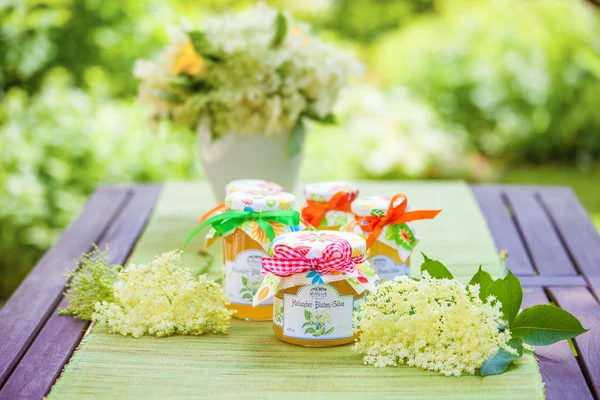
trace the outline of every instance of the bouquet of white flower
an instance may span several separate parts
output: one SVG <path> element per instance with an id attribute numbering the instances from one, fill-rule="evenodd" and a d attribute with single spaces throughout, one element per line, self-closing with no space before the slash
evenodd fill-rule
<path id="1" fill-rule="evenodd" d="M 156 62 L 139 60 L 135 68 L 135 76 L 141 80 L 140 99 L 151 104 L 154 118 L 169 118 L 193 127 L 204 117 L 208 118 L 213 139 L 232 131 L 241 134 L 277 135 L 292 131 L 303 117 L 326 122 L 333 121 L 331 110 L 339 92 L 350 76 L 362 73 L 363 67 L 352 55 L 325 43 L 310 34 L 310 27 L 293 19 L 290 15 L 260 3 L 242 13 L 230 14 L 208 18 L 199 30 L 186 26 L 169 29 L 170 43 Z"/>

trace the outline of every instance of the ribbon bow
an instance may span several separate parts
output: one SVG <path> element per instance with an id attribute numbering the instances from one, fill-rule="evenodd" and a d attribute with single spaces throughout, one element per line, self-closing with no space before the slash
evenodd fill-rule
<path id="1" fill-rule="evenodd" d="M 221 203 L 216 206 L 210 210 L 205 213 L 200 219 L 197 224 L 199 224 L 203 223 L 206 220 L 213 215 L 215 215 L 223 213 L 228 211 L 228 207 L 223 203 Z"/>
<path id="2" fill-rule="evenodd" d="M 432 219 L 436 217 L 442 210 L 432 210 L 406 211 L 408 204 L 407 195 L 399 193 L 394 196 L 391 200 L 386 215 L 379 217 L 374 216 L 362 217 L 355 217 L 362 231 L 370 233 L 367 239 L 367 249 L 371 247 L 383 230 L 384 226 L 390 224 L 400 224 L 417 220 Z M 395 201 L 403 196 L 402 202 L 398 206 L 394 206 Z"/>
<path id="3" fill-rule="evenodd" d="M 338 240 L 328 245 L 317 258 L 307 258 L 306 255 L 310 249 L 298 249 L 282 244 L 274 246 L 272 258 L 262 258 L 262 274 L 272 273 L 277 276 L 284 277 L 308 271 L 312 269 L 316 270 L 319 274 L 327 274 L 333 271 L 337 271 L 349 273 L 353 272 L 355 265 L 365 262 L 365 256 L 361 255 L 356 257 L 352 257 L 352 249 L 349 243 L 345 240 Z"/>
<path id="4" fill-rule="evenodd" d="M 293 210 L 268 211 L 262 212 L 246 211 L 230 210 L 207 219 L 195 228 L 188 236 L 184 244 L 184 249 L 193 237 L 206 226 L 212 226 L 220 236 L 236 228 L 246 221 L 253 220 L 257 222 L 260 227 L 272 242 L 276 235 L 270 223 L 271 222 L 277 222 L 289 226 L 296 226 L 300 224 L 299 211 Z"/>
<path id="5" fill-rule="evenodd" d="M 315 227 L 319 227 L 327 211 L 332 210 L 347 212 L 351 212 L 351 201 L 347 192 L 342 191 L 337 193 L 327 202 L 320 202 L 312 200 L 307 200 L 307 205 L 302 210 L 302 218 L 308 222 L 311 225 Z"/>

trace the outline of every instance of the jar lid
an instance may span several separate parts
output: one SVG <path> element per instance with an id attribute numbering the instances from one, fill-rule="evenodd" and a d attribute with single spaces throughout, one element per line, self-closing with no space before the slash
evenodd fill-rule
<path id="1" fill-rule="evenodd" d="M 348 200 L 353 201 L 358 196 L 359 188 L 355 185 L 349 182 L 343 181 L 334 181 L 330 182 L 323 182 L 309 183 L 304 185 L 304 194 L 306 199 L 321 202 L 326 202 L 339 192 L 346 192 L 349 196 Z"/>
<path id="2" fill-rule="evenodd" d="M 305 231 L 285 233 L 279 236 L 273 241 L 272 248 L 273 249 L 280 245 L 286 245 L 293 248 L 303 248 L 307 250 L 306 257 L 311 258 L 319 257 L 327 246 L 337 241 L 344 240 L 348 242 L 353 250 L 353 256 L 366 253 L 366 242 L 364 238 L 354 233 L 349 232 L 327 231 L 314 231 Z"/>
<path id="3" fill-rule="evenodd" d="M 351 205 L 351 210 L 356 216 L 363 217 L 371 216 L 380 217 L 386 215 L 392 198 L 394 196 L 368 196 L 366 197 L 357 198 Z M 394 208 L 403 202 L 407 198 L 404 196 L 398 197 L 394 203 Z"/>
<path id="4" fill-rule="evenodd" d="M 249 192 L 235 192 L 228 195 L 225 200 L 225 203 L 229 210 L 248 211 L 260 212 L 267 211 L 271 211 L 288 210 L 293 208 L 295 203 L 295 196 L 287 192 L 269 193 L 265 194 L 261 192 L 251 191 Z"/>
<path id="5" fill-rule="evenodd" d="M 268 181 L 264 180 L 254 179 L 242 179 L 240 180 L 234 180 L 227 184 L 226 189 L 226 195 L 236 192 L 243 191 L 248 191 L 250 190 L 258 192 L 262 192 L 263 194 L 283 192 L 283 188 L 279 185 L 273 182 Z"/>

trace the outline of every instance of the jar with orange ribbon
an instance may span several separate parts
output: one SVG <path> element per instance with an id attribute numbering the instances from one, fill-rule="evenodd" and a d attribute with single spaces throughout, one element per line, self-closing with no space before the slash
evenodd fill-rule
<path id="1" fill-rule="evenodd" d="M 291 344 L 313 347 L 326 347 L 346 344 L 354 341 L 353 318 L 361 300 L 367 291 L 375 292 L 378 278 L 365 257 L 366 243 L 360 236 L 347 232 L 312 231 L 286 233 L 276 238 L 270 251 L 270 256 L 261 259 L 262 271 L 265 277 L 254 298 L 253 304 L 257 306 L 265 302 L 273 301 L 273 329 L 276 337 Z"/>
<path id="2" fill-rule="evenodd" d="M 346 229 L 366 238 L 369 255 L 369 261 L 382 281 L 391 280 L 398 276 L 409 275 L 410 261 L 410 256 L 419 240 L 412 221 L 435 218 L 442 210 L 431 210 L 409 211 L 407 197 L 403 194 L 397 194 L 393 197 L 379 196 L 372 196 L 356 199 L 352 205 L 352 210 L 355 215 L 355 220 L 349 223 Z"/>
<path id="3" fill-rule="evenodd" d="M 283 188 L 279 185 L 273 182 L 256 179 L 243 179 L 239 180 L 230 181 L 226 186 L 226 195 L 237 192 L 251 192 L 258 195 L 263 194 L 263 195 L 275 193 L 283 192 Z M 198 223 L 202 223 L 207 219 L 213 216 L 227 211 L 227 207 L 225 203 L 221 203 L 216 206 L 204 214 L 200 219 Z"/>
<path id="4" fill-rule="evenodd" d="M 272 316 L 272 302 L 265 302 L 261 307 L 252 307 L 252 300 L 263 279 L 261 272 L 261 259 L 267 256 L 267 251 L 276 237 L 284 233 L 303 229 L 298 211 L 292 209 L 294 204 L 294 196 L 289 193 L 257 194 L 246 192 L 236 192 L 227 196 L 225 200 L 227 211 L 210 217 L 194 229 L 187 238 L 184 248 L 192 237 L 206 227 L 210 227 L 205 239 L 205 247 L 210 247 L 219 238 L 223 237 L 223 286 L 230 302 L 230 308 L 238 311 L 232 316 L 246 320 L 270 320 Z"/>
<path id="5" fill-rule="evenodd" d="M 309 183 L 304 186 L 304 193 L 306 200 L 306 206 L 302 208 L 302 219 L 317 229 L 328 230 L 339 230 L 347 225 L 348 222 L 354 219 L 351 209 L 352 202 L 357 198 L 359 191 L 358 187 L 349 182 L 337 181 L 335 182 L 327 182 Z"/>

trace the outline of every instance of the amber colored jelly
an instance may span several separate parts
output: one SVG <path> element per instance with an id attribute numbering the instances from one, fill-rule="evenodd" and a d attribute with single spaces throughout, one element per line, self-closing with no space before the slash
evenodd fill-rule
<path id="1" fill-rule="evenodd" d="M 239 228 L 232 234 L 224 237 L 223 242 L 223 248 L 224 262 L 229 261 L 234 261 L 239 253 L 248 250 L 258 250 L 264 252 L 263 247 Z M 273 305 L 264 305 L 253 307 L 250 300 L 248 304 L 231 303 L 228 308 L 237 312 L 232 317 L 249 321 L 268 321 L 272 320 L 273 314 Z"/>
<path id="2" fill-rule="evenodd" d="M 355 342 L 356 335 L 348 338 L 329 340 L 308 340 L 284 336 L 282 327 L 274 323 L 273 326 L 274 335 L 281 340 L 291 344 L 309 347 L 331 347 Z M 354 301 L 364 298 L 365 292 L 357 294 L 350 284 L 344 280 L 339 280 L 341 281 L 330 282 L 329 285 L 335 287 L 340 295 L 348 295 L 352 294 Z M 282 300 L 285 293 L 295 295 L 303 285 L 297 285 L 280 291 L 274 296 Z M 285 313 L 285 308 L 283 312 Z"/>

